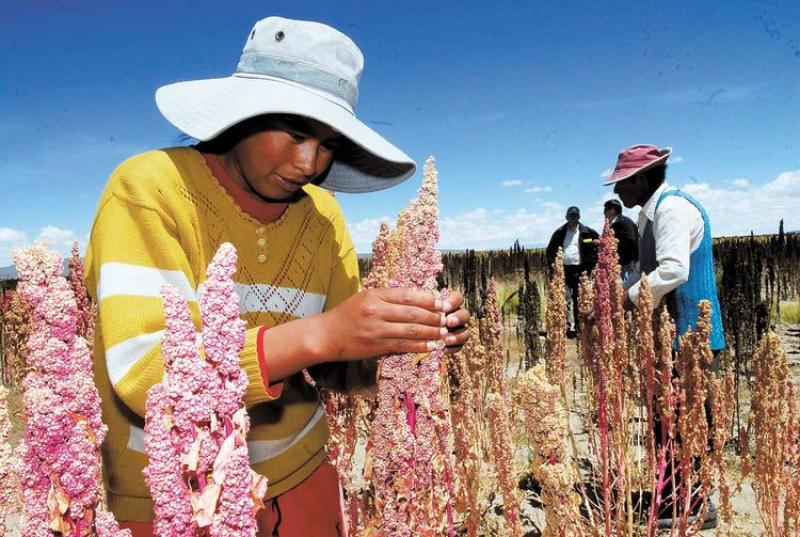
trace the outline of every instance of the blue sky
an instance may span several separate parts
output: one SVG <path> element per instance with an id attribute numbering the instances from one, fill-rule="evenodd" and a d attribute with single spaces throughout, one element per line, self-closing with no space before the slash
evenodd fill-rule
<path id="1" fill-rule="evenodd" d="M 581 207 L 585 224 L 600 225 L 602 201 L 612 194 L 600 182 L 623 146 L 644 142 L 673 147 L 669 180 L 693 193 L 707 205 L 715 236 L 774 231 L 781 217 L 789 230 L 800 228 L 800 4 L 795 1 L 743 2 L 544 2 L 232 1 L 37 1 L 5 3 L 0 24 L 0 190 L 4 195 L 0 217 L 0 266 L 10 263 L 10 250 L 42 236 L 63 250 L 74 238 L 85 244 L 100 192 L 116 164 L 139 151 L 178 144 L 178 132 L 161 117 L 152 99 L 156 87 L 179 80 L 227 76 L 235 69 L 246 34 L 257 19 L 271 15 L 318 20 L 346 32 L 361 47 L 366 59 L 357 115 L 422 164 L 427 155 L 436 155 L 440 179 L 442 248 L 506 248 L 516 239 L 531 245 L 545 243 L 570 204 Z M 399 187 L 370 195 L 338 195 L 359 251 L 367 251 L 381 219 L 393 219 L 415 194 L 419 176 Z"/>

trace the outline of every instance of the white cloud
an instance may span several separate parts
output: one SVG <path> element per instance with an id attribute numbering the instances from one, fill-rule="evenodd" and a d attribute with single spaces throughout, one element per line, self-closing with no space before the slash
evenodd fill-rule
<path id="1" fill-rule="evenodd" d="M 713 186 L 707 183 L 693 183 L 685 185 L 681 189 L 698 199 L 703 205 L 709 215 L 714 236 L 741 235 L 749 234 L 751 230 L 757 233 L 776 233 L 780 218 L 785 219 L 785 230 L 800 230 L 800 219 L 796 208 L 800 205 L 800 170 L 782 172 L 774 180 L 761 184 L 751 184 L 748 180 L 740 179 L 732 181 L 734 189 L 723 186 Z"/>
<path id="2" fill-rule="evenodd" d="M 564 223 L 564 207 L 557 202 L 543 202 L 534 210 L 521 209 L 513 212 L 499 211 L 494 208 L 478 208 L 451 216 L 442 215 L 439 222 L 440 232 L 439 249 L 483 249 L 506 248 L 518 239 L 522 244 L 539 244 L 546 243 L 555 229 Z M 388 218 L 369 218 L 348 225 L 358 253 L 371 253 L 371 244 L 377 234 L 381 221 L 388 221 Z M 389 224 L 394 226 L 394 220 Z"/>
<path id="3" fill-rule="evenodd" d="M 541 206 L 547 209 L 564 212 L 565 211 L 565 207 L 561 204 L 559 202 L 551 201 L 543 201 L 542 203 L 541 201 Z"/>
<path id="4" fill-rule="evenodd" d="M 13 262 L 11 256 L 13 250 L 26 247 L 36 241 L 44 240 L 49 248 L 55 250 L 63 257 L 70 256 L 73 242 L 78 241 L 81 255 L 85 254 L 85 248 L 88 241 L 88 233 L 79 241 L 79 236 L 74 230 L 61 228 L 51 225 L 45 225 L 40 231 L 38 235 L 34 240 L 30 240 L 25 232 L 9 228 L 0 228 L 0 267 L 10 266 Z"/>
<path id="5" fill-rule="evenodd" d="M 532 187 L 526 188 L 524 190 L 525 193 L 533 193 L 552 192 L 552 187 L 550 186 L 536 186 Z"/>
<path id="6" fill-rule="evenodd" d="M 740 180 L 726 182 L 721 186 L 712 186 L 706 183 L 692 183 L 680 187 L 686 192 L 697 198 L 704 206 L 710 217 L 714 236 L 750 234 L 751 229 L 757 233 L 773 233 L 777 231 L 778 221 L 784 217 L 786 230 L 800 230 L 800 217 L 796 216 L 800 201 L 800 170 L 783 172 L 772 181 L 762 184 L 754 184 Z M 564 223 L 565 205 L 553 200 L 535 200 L 535 208 L 510 211 L 501 210 L 495 207 L 483 207 L 456 214 L 441 213 L 440 222 L 440 235 L 439 248 L 444 249 L 490 249 L 507 248 L 516 240 L 527 245 L 542 245 L 547 243 L 553 231 Z M 365 219 L 349 225 L 358 253 L 371 252 L 371 245 L 382 221 L 395 222 L 387 217 Z M 603 225 L 603 205 L 606 200 L 616 198 L 609 188 L 594 203 L 581 205 L 582 222 L 601 233 Z M 622 213 L 637 221 L 639 209 L 628 210 L 624 208 Z"/>
<path id="7" fill-rule="evenodd" d="M 10 228 L 4 227 L 0 227 L 0 267 L 11 265 L 11 252 L 16 249 L 22 247 L 28 243 L 28 238 L 25 232 Z"/>
<path id="8" fill-rule="evenodd" d="M 756 234 L 777 232 L 779 219 L 785 219 L 785 230 L 800 230 L 800 218 L 796 217 L 797 209 L 800 204 L 800 170 L 782 172 L 772 181 L 761 184 L 753 184 L 747 179 L 739 178 L 723 182 L 720 186 L 707 183 L 689 183 L 679 187 L 700 201 L 709 215 L 713 236 L 748 235 L 752 229 Z M 600 200 L 586 210 L 582 210 L 582 221 L 600 232 L 603 225 L 602 213 L 604 201 L 616 197 L 608 190 Z M 639 212 L 638 207 L 631 210 L 623 208 L 623 214 L 637 221 Z"/>
<path id="9" fill-rule="evenodd" d="M 601 178 L 605 179 L 609 178 L 612 174 L 613 173 L 613 169 L 612 168 L 608 168 L 604 170 L 600 175 Z"/>
<path id="10" fill-rule="evenodd" d="M 386 222 L 393 226 L 393 221 L 387 216 L 376 218 L 370 218 L 364 219 L 355 223 L 348 223 L 348 229 L 351 235 L 351 238 L 358 253 L 370 253 L 372 250 L 372 243 L 376 237 L 380 229 L 380 223 Z"/>
<path id="11" fill-rule="evenodd" d="M 504 187 L 512 187 L 521 185 L 523 181 L 521 180 L 505 180 L 507 181 L 502 181 L 501 186 Z"/>
<path id="12" fill-rule="evenodd" d="M 671 156 L 668 162 L 670 164 L 679 164 L 685 161 L 684 157 L 677 155 L 675 156 Z"/>
<path id="13" fill-rule="evenodd" d="M 25 233 L 21 231 L 10 228 L 0 228 L 0 244 L 10 244 L 27 241 L 27 237 Z"/>
<path id="14" fill-rule="evenodd" d="M 49 247 L 57 249 L 63 247 L 67 247 L 71 249 L 73 242 L 78 240 L 77 234 L 72 230 L 59 228 L 52 225 L 47 225 L 41 229 L 37 240 L 45 240 L 48 244 Z"/>
<path id="15" fill-rule="evenodd" d="M 521 209 L 497 215 L 487 209 L 481 208 L 452 216 L 445 216 L 440 219 L 440 249 L 463 249 L 468 248 L 477 249 L 506 248 L 518 239 L 522 244 L 542 244 L 548 241 L 553 231 L 565 221 L 562 206 L 553 202 L 545 202 L 536 210 Z"/>

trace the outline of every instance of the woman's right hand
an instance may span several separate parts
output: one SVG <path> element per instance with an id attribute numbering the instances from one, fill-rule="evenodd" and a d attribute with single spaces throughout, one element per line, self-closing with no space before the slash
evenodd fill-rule
<path id="1" fill-rule="evenodd" d="M 386 354 L 401 353 L 428 352 L 437 347 L 448 333 L 443 312 L 445 306 L 436 292 L 411 289 L 382 288 L 364 290 L 349 298 L 330 311 L 308 319 L 314 326 L 308 335 L 313 352 L 320 361 L 353 361 Z"/>

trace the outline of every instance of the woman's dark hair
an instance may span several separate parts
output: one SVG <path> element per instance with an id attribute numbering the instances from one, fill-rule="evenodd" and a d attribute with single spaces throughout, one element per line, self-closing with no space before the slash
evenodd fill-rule
<path id="1" fill-rule="evenodd" d="M 211 140 L 198 142 L 195 147 L 199 152 L 214 154 L 219 154 L 227 152 L 242 140 L 253 134 L 266 130 L 271 126 L 275 119 L 287 117 L 285 115 L 275 114 L 265 114 L 246 119 L 228 128 Z"/>
<path id="2" fill-rule="evenodd" d="M 230 150 L 245 138 L 257 133 L 273 129 L 283 129 L 295 126 L 301 133 L 304 129 L 303 123 L 307 120 L 302 116 L 287 114 L 265 114 L 246 119 L 228 128 L 212 139 L 207 141 L 201 141 L 194 144 L 194 148 L 202 153 L 206 153 L 219 155 Z M 359 151 L 358 146 L 347 138 L 343 136 L 336 142 L 335 155 L 336 160 L 347 162 L 355 159 L 353 166 L 358 166 L 358 159 Z M 318 176 L 313 183 L 318 184 L 325 180 L 330 169 Z M 184 142 L 194 140 L 189 137 L 185 137 L 180 141 Z"/>

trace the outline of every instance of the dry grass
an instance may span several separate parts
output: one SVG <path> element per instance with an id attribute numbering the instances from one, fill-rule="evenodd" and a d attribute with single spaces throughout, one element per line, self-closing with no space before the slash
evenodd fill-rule
<path id="1" fill-rule="evenodd" d="M 779 311 L 780 309 L 779 321 L 784 324 L 791 325 L 800 324 L 800 297 L 799 299 L 788 301 L 781 301 Z"/>

